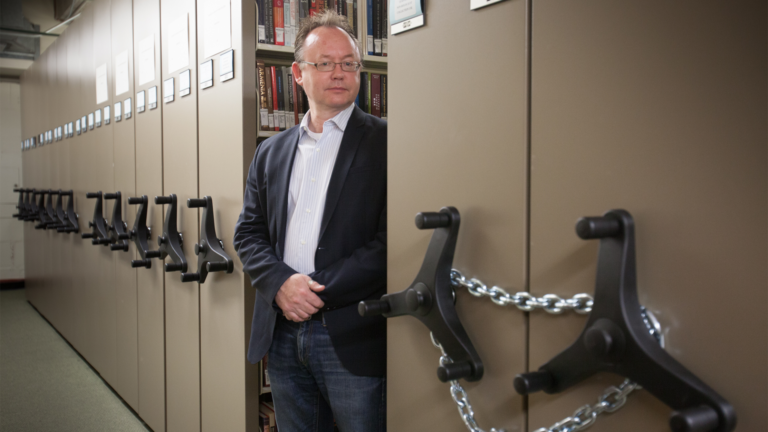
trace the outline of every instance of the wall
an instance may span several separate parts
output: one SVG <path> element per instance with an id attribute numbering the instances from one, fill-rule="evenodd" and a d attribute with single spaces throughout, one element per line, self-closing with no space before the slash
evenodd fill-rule
<path id="1" fill-rule="evenodd" d="M 0 183 L 2 187 L 0 191 L 0 280 L 24 279 L 24 239 L 23 230 L 19 229 L 18 221 L 10 216 L 17 212 L 18 194 L 13 192 L 13 188 L 22 186 L 22 162 L 20 145 L 21 139 L 21 117 L 20 86 L 18 82 L 6 81 L 0 81 Z"/>

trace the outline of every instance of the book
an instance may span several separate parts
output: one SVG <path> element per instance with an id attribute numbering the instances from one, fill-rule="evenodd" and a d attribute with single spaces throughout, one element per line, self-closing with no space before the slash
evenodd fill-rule
<path id="1" fill-rule="evenodd" d="M 285 46 L 285 41 L 284 14 L 284 4 L 283 0 L 273 0 L 274 30 L 274 44 L 280 46 Z"/>
<path id="2" fill-rule="evenodd" d="M 372 112 L 372 103 L 371 82 L 371 74 L 367 73 L 366 88 L 366 99 L 367 105 L 366 104 L 367 111 L 365 111 L 369 114 L 373 113 Z"/>
<path id="3" fill-rule="evenodd" d="M 298 31 L 300 22 L 299 18 L 300 0 L 292 0 L 290 9 L 291 19 L 291 46 L 295 46 L 296 35 Z"/>
<path id="4" fill-rule="evenodd" d="M 387 0 L 383 0 L 382 7 L 382 26 L 381 30 L 382 44 L 382 56 L 388 56 L 388 43 L 389 23 L 388 8 L 389 8 Z"/>
<path id="5" fill-rule="evenodd" d="M 272 402 L 260 402 L 260 412 L 267 416 L 268 418 L 270 430 L 272 432 L 277 432 L 277 428 L 275 418 L 275 413 L 274 406 Z"/>
<path id="6" fill-rule="evenodd" d="M 274 127 L 274 131 L 279 131 L 279 112 L 277 79 L 276 68 L 273 66 L 270 67 L 271 72 L 272 92 L 273 109 Z"/>
<path id="7" fill-rule="evenodd" d="M 382 40 L 381 23 L 382 25 L 381 16 L 381 6 L 382 0 L 373 0 L 373 26 L 374 48 L 374 55 L 382 55 L 381 46 Z"/>
<path id="8" fill-rule="evenodd" d="M 266 35 L 265 16 L 265 4 L 266 0 L 256 0 L 257 14 L 258 36 L 257 43 L 267 43 Z"/>
<path id="9" fill-rule="evenodd" d="M 275 44 L 274 21 L 274 13 L 273 0 L 265 0 L 265 23 L 266 43 L 271 44 Z"/>
<path id="10" fill-rule="evenodd" d="M 291 93 L 293 112 L 294 116 L 293 119 L 293 124 L 296 125 L 301 124 L 298 118 L 299 114 L 299 105 L 298 101 L 299 101 L 298 93 L 297 84 L 291 76 Z"/>
<path id="11" fill-rule="evenodd" d="M 269 420 L 269 417 L 265 414 L 260 412 L 259 415 L 259 420 L 258 424 L 260 432 L 271 432 Z"/>
<path id="12" fill-rule="evenodd" d="M 381 75 L 381 118 L 385 120 L 387 119 L 387 75 Z"/>
<path id="13" fill-rule="evenodd" d="M 269 115 L 267 93 L 267 85 L 265 65 L 263 61 L 259 60 L 257 63 L 258 78 L 259 98 L 259 106 L 260 130 L 269 131 Z"/>
<path id="14" fill-rule="evenodd" d="M 276 78 L 277 98 L 278 114 L 279 130 L 284 131 L 286 128 L 285 114 L 284 95 L 284 85 L 283 72 L 281 67 L 276 67 Z"/>
<path id="15" fill-rule="evenodd" d="M 374 55 L 374 44 L 373 21 L 373 0 L 366 0 L 366 15 L 367 27 L 366 46 L 368 55 Z"/>
<path id="16" fill-rule="evenodd" d="M 301 0 L 300 5 L 299 18 L 300 22 L 305 18 L 310 16 L 309 9 L 309 0 Z"/>
<path id="17" fill-rule="evenodd" d="M 364 112 L 368 112 L 367 86 L 368 73 L 363 71 L 360 75 L 360 87 L 358 95 L 359 102 L 359 106 Z"/>
<path id="18" fill-rule="evenodd" d="M 296 92 L 297 114 L 297 124 L 301 124 L 303 118 L 306 111 L 305 107 L 303 89 L 300 85 L 296 84 L 295 86 Z"/>
<path id="19" fill-rule="evenodd" d="M 292 0 L 283 0 L 284 32 L 284 38 L 285 46 L 291 46 L 292 25 L 291 20 L 291 14 L 290 9 Z"/>
<path id="20" fill-rule="evenodd" d="M 370 77 L 371 99 L 371 114 L 377 117 L 381 117 L 381 78 L 380 74 L 371 74 Z"/>
<path id="21" fill-rule="evenodd" d="M 265 354 L 265 355 L 262 360 L 262 388 L 271 388 L 270 381 L 268 373 L 268 354 Z"/>
<path id="22" fill-rule="evenodd" d="M 310 16 L 313 16 L 323 11 L 324 9 L 324 0 L 310 0 L 310 11 L 309 9 Z"/>
<path id="23" fill-rule="evenodd" d="M 275 130 L 275 117 L 273 105 L 273 94 L 274 82 L 272 72 L 273 67 L 265 67 L 265 84 L 267 91 L 267 102 L 268 112 L 269 130 Z"/>
<path id="24" fill-rule="evenodd" d="M 294 118 L 292 106 L 292 99 L 291 95 L 292 89 L 291 83 L 292 77 L 292 72 L 290 67 L 282 67 L 282 72 L 283 78 L 282 82 L 283 92 L 282 92 L 284 101 L 285 123 L 285 128 L 288 129 L 293 126 L 293 120 Z"/>

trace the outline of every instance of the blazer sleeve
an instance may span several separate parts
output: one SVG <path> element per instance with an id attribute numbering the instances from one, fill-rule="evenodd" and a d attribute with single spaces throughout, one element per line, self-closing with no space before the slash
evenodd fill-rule
<path id="1" fill-rule="evenodd" d="M 243 208 L 236 225 L 234 239 L 234 247 L 243 265 L 243 269 L 250 277 L 252 285 L 267 303 L 271 305 L 279 289 L 288 278 L 297 272 L 277 257 L 270 235 L 268 218 L 262 205 L 266 200 L 266 185 L 259 182 L 259 171 L 257 161 L 260 156 L 260 151 L 266 143 L 262 143 L 257 150 L 252 163 L 250 167 L 246 183 Z"/>
<path id="2" fill-rule="evenodd" d="M 387 253 L 386 249 L 387 227 L 386 213 L 387 209 L 385 204 L 379 218 L 378 230 L 373 240 L 358 248 L 349 256 L 339 260 L 324 269 L 316 271 L 308 276 L 327 287 L 317 295 L 325 302 L 324 310 L 333 309 L 356 303 L 362 300 L 367 299 L 378 291 L 386 288 Z"/>

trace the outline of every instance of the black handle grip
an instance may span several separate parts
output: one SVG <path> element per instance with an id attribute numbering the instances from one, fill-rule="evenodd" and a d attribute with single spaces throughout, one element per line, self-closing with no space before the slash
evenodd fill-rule
<path id="1" fill-rule="evenodd" d="M 59 190 L 59 191 L 50 190 L 47 192 L 51 195 L 58 195 L 62 192 Z"/>
<path id="2" fill-rule="evenodd" d="M 440 212 L 425 212 L 416 214 L 415 222 L 418 229 L 431 229 L 450 226 L 451 220 L 449 214 Z"/>
<path id="3" fill-rule="evenodd" d="M 199 199 L 190 198 L 187 202 L 187 207 L 190 208 L 195 208 L 206 207 L 206 200 L 204 199 Z"/>
<path id="4" fill-rule="evenodd" d="M 59 193 L 63 196 L 72 196 L 73 194 L 74 193 L 70 190 L 71 191 L 62 191 Z"/>
<path id="5" fill-rule="evenodd" d="M 138 268 L 142 267 L 147 268 L 151 268 L 151 260 L 147 259 L 142 259 L 144 260 L 132 260 L 131 263 L 131 267 L 134 268 Z"/>
<path id="6" fill-rule="evenodd" d="M 582 239 L 592 239 L 618 236 L 621 232 L 621 225 L 619 220 L 611 217 L 583 217 L 578 220 L 576 226 L 577 235 Z"/>
<path id="7" fill-rule="evenodd" d="M 472 375 L 472 367 L 469 362 L 463 361 L 465 362 L 459 362 L 447 364 L 438 368 L 437 374 L 441 382 L 446 382 L 467 377 Z"/>
<path id="8" fill-rule="evenodd" d="M 190 282 L 199 281 L 200 279 L 200 273 L 182 273 L 181 276 L 181 282 Z"/>
<path id="9" fill-rule="evenodd" d="M 182 271 L 184 265 L 180 264 L 170 263 L 166 263 L 164 267 L 166 272 L 181 271 Z"/>
<path id="10" fill-rule="evenodd" d="M 522 395 L 525 395 L 543 390 L 549 387 L 552 382 L 551 374 L 545 371 L 538 371 L 534 372 L 519 374 L 514 378 L 514 387 L 517 392 Z"/>
<path id="11" fill-rule="evenodd" d="M 390 312 L 391 308 L 390 304 L 385 300 L 371 300 L 367 301 L 361 301 L 358 305 L 358 313 L 364 317 L 375 316 Z"/>
<path id="12" fill-rule="evenodd" d="M 117 194 L 115 193 L 107 193 L 103 195 L 104 200 L 105 199 L 115 199 L 117 198 Z"/>
<path id="13" fill-rule="evenodd" d="M 93 233 L 82 233 L 81 236 L 81 238 L 85 239 L 92 238 L 94 237 Z"/>
<path id="14" fill-rule="evenodd" d="M 149 251 L 149 250 L 145 252 L 146 259 L 147 258 L 160 258 L 161 256 L 161 252 L 159 251 Z"/>
<path id="15" fill-rule="evenodd" d="M 155 202 L 155 204 L 170 204 L 173 202 L 172 201 L 171 197 L 161 196 L 156 196 L 154 200 Z"/>
<path id="16" fill-rule="evenodd" d="M 118 251 L 120 250 L 124 251 L 128 251 L 128 245 L 126 244 L 118 243 L 116 244 L 111 244 L 110 246 L 110 250 L 114 251 Z"/>
<path id="17" fill-rule="evenodd" d="M 96 244 L 107 245 L 111 243 L 111 239 L 107 238 L 99 238 L 101 239 L 96 239 Z"/>
<path id="18" fill-rule="evenodd" d="M 227 262 L 209 262 L 207 263 L 206 264 L 206 270 L 209 272 L 213 272 L 228 271 L 229 267 L 229 266 Z"/>
<path id="19" fill-rule="evenodd" d="M 126 240 L 130 239 L 130 234 L 119 234 L 117 239 Z"/>
<path id="20" fill-rule="evenodd" d="M 86 192 L 86 197 L 89 198 L 98 198 L 101 193 L 102 192 L 88 192 L 87 194 Z"/>
<path id="21" fill-rule="evenodd" d="M 670 421 L 670 426 L 673 432 L 708 432 L 714 430 L 719 424 L 718 414 L 715 410 L 708 406 L 703 405 L 701 406 L 673 412 Z"/>
<path id="22" fill-rule="evenodd" d="M 135 205 L 139 204 L 143 204 L 146 202 L 145 201 L 143 197 L 131 197 L 129 198 L 128 199 L 128 204 Z"/>

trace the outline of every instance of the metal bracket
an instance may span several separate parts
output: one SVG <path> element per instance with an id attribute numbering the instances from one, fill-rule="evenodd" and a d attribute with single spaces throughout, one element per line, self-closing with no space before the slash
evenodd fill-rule
<path id="1" fill-rule="evenodd" d="M 643 320 L 636 285 L 634 224 L 632 216 L 625 210 L 611 210 L 601 217 L 586 217 L 579 220 L 575 229 L 581 239 L 600 239 L 594 305 L 582 334 L 574 344 L 534 372 L 518 375 L 514 381 L 515 389 L 522 395 L 542 390 L 549 394 L 561 392 L 598 372 L 607 371 L 626 377 L 639 384 L 660 400 L 675 410 L 670 419 L 670 428 L 676 432 L 730 432 L 736 425 L 735 411 L 729 403 L 668 354 L 651 334 Z"/>
<path id="2" fill-rule="evenodd" d="M 226 271 L 228 274 L 233 272 L 234 266 L 233 261 L 223 249 L 223 243 L 216 236 L 212 198 L 206 195 L 203 199 L 188 199 L 187 204 L 188 208 L 204 208 L 202 218 L 200 238 L 201 242 L 195 245 L 195 253 L 198 257 L 198 273 L 181 273 L 181 282 L 199 281 L 201 284 L 205 282 L 208 272 Z"/>
<path id="3" fill-rule="evenodd" d="M 131 237 L 127 231 L 127 225 L 122 218 L 122 204 L 121 191 L 116 191 L 118 192 L 104 194 L 104 200 L 115 200 L 111 222 L 107 227 L 110 233 L 111 244 L 110 245 L 110 250 L 115 251 L 121 250 L 127 252 L 129 248 L 129 244 L 128 239 Z"/>
<path id="4" fill-rule="evenodd" d="M 62 232 L 69 233 L 73 232 L 75 233 L 79 232 L 78 217 L 74 210 L 74 195 L 72 190 L 67 191 L 60 191 L 59 195 L 60 197 L 67 196 L 69 197 L 65 217 L 66 224 L 64 228 L 58 228 L 57 231 Z"/>
<path id="5" fill-rule="evenodd" d="M 187 262 L 182 248 L 183 242 L 182 237 L 177 228 L 177 197 L 174 193 L 169 196 L 155 196 L 155 204 L 167 204 L 168 206 L 163 227 L 163 234 L 156 239 L 159 246 L 160 258 L 164 259 L 169 255 L 173 263 L 164 263 L 165 272 L 180 271 L 183 273 L 187 271 Z"/>
<path id="6" fill-rule="evenodd" d="M 108 225 L 103 216 L 102 198 L 102 191 L 85 193 L 88 199 L 96 199 L 96 202 L 94 210 L 93 220 L 88 222 L 89 228 L 93 228 L 91 233 L 82 233 L 81 237 L 85 239 L 91 237 L 93 245 L 105 245 L 109 244 L 113 241 L 109 236 Z"/>
<path id="7" fill-rule="evenodd" d="M 134 225 L 129 234 L 141 256 L 141 260 L 132 260 L 130 265 L 134 268 L 142 267 L 147 268 L 151 268 L 151 258 L 161 258 L 161 251 L 149 250 L 149 240 L 151 236 L 151 229 L 146 225 L 148 206 L 148 197 L 144 195 L 140 197 L 132 197 L 127 200 L 130 205 L 140 204 Z"/>
<path id="8" fill-rule="evenodd" d="M 36 208 L 37 217 L 34 219 L 40 222 L 33 228 L 38 229 L 45 229 L 49 221 L 48 220 L 47 213 L 45 207 L 45 196 L 48 192 L 48 190 L 40 190 L 35 193 L 40 197 Z"/>
<path id="9" fill-rule="evenodd" d="M 454 304 L 454 295 L 450 276 L 460 221 L 459 211 L 453 207 L 445 207 L 438 213 L 419 213 L 416 217 L 416 226 L 420 229 L 434 229 L 421 269 L 410 287 L 401 292 L 382 296 L 380 300 L 363 301 L 359 304 L 358 311 L 362 316 L 382 315 L 389 318 L 408 314 L 418 319 L 427 326 L 453 361 L 453 363 L 438 367 L 438 378 L 444 382 L 463 378 L 469 381 L 481 380 L 483 373 L 483 364 L 463 326 L 456 312 Z"/>

